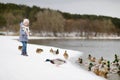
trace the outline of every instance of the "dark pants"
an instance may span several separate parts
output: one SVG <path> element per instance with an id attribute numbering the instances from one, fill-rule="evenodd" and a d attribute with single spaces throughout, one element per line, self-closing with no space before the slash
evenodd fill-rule
<path id="1" fill-rule="evenodd" d="M 27 54 L 27 42 L 26 41 L 22 41 L 22 46 L 23 44 L 22 49 L 22 53 L 23 55 Z"/>

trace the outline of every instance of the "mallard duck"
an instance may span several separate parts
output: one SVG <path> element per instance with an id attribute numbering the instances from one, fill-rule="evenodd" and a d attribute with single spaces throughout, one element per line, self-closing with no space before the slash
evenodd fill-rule
<path id="1" fill-rule="evenodd" d="M 91 62 L 92 57 L 90 53 L 88 56 L 88 60 L 90 60 Z"/>
<path id="2" fill-rule="evenodd" d="M 88 70 L 91 71 L 91 68 L 94 66 L 93 63 L 89 63 L 89 65 Z"/>
<path id="3" fill-rule="evenodd" d="M 69 55 L 68 56 L 67 51 L 65 51 L 65 53 L 63 55 L 65 59 L 68 59 Z"/>
<path id="4" fill-rule="evenodd" d="M 59 49 L 57 49 L 56 52 L 56 54 L 59 54 Z"/>
<path id="5" fill-rule="evenodd" d="M 46 62 L 51 62 L 49 63 L 56 64 L 58 66 L 63 64 L 67 62 L 66 61 L 61 59 L 53 59 L 49 60 L 51 59 L 46 59 Z"/>
<path id="6" fill-rule="evenodd" d="M 54 53 L 53 49 L 51 47 L 50 52 L 53 53 Z"/>
<path id="7" fill-rule="evenodd" d="M 18 50 L 22 50 L 22 46 L 18 46 Z"/>
<path id="8" fill-rule="evenodd" d="M 81 65 L 83 63 L 83 59 L 82 58 L 78 58 L 78 61 Z"/>
<path id="9" fill-rule="evenodd" d="M 55 50 L 54 51 L 51 47 L 50 52 L 54 54 L 59 54 L 59 49 Z"/>
<path id="10" fill-rule="evenodd" d="M 36 51 L 36 53 L 39 53 L 43 52 L 43 49 L 39 48 L 37 48 Z"/>

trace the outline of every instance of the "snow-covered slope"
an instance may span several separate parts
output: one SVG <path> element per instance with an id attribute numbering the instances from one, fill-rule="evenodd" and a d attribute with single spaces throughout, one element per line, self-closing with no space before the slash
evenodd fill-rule
<path id="1" fill-rule="evenodd" d="M 22 44 L 18 41 L 12 39 L 16 39 L 19 37 L 12 37 L 4 36 L 0 36 L 0 80 L 105 80 L 105 79 L 95 75 L 96 74 L 91 73 L 80 68 L 75 65 L 75 62 L 80 55 L 82 55 L 82 53 L 77 51 L 67 50 L 67 51 L 69 55 L 69 59 L 68 59 L 66 64 L 61 65 L 58 67 L 50 63 L 44 61 L 47 59 L 51 59 L 58 58 L 64 59 L 63 54 L 65 50 L 66 49 L 59 49 L 60 53 L 61 54 L 55 55 L 51 54 L 49 51 L 51 47 L 43 46 L 38 45 L 28 44 L 28 57 L 23 56 L 19 55 L 21 54 L 20 50 L 18 50 L 18 46 Z M 36 49 L 38 48 L 42 48 L 44 51 L 40 54 L 36 54 Z M 53 47 L 52 47 L 54 49 L 58 49 Z"/>

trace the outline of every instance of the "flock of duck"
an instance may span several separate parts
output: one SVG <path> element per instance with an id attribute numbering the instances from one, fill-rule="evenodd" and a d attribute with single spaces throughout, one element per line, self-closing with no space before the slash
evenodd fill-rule
<path id="1" fill-rule="evenodd" d="M 120 58 L 116 53 L 115 56 L 114 61 L 111 62 L 107 60 L 102 57 L 99 59 L 97 59 L 89 54 L 86 60 L 83 60 L 80 56 L 78 59 L 78 63 L 80 63 L 80 65 L 81 65 L 88 69 L 88 71 L 92 71 L 93 72 L 97 75 L 101 76 L 105 78 L 108 78 L 108 74 L 113 73 L 115 73 L 119 75 L 120 77 Z M 49 62 L 56 65 L 57 66 L 61 65 L 65 63 L 66 63 L 66 61 L 69 57 L 68 53 L 67 52 L 66 50 L 63 55 L 64 59 L 65 60 L 57 58 L 55 59 L 47 59 L 44 61 Z M 53 50 L 52 48 L 48 51 L 51 53 L 55 55 L 58 55 L 59 53 L 59 49 L 55 50 Z M 43 49 L 39 48 L 37 48 L 36 51 L 37 54 L 41 54 L 43 51 Z M 18 49 L 21 50 L 22 48 L 22 46 L 18 46 Z"/>
<path id="2" fill-rule="evenodd" d="M 82 66 L 83 66 L 89 70 L 87 71 L 91 71 L 97 75 L 101 76 L 105 78 L 108 78 L 109 76 L 109 74 L 118 74 L 120 77 L 120 57 L 116 54 L 115 53 L 114 60 L 111 62 L 107 60 L 102 57 L 99 59 L 97 59 L 89 54 L 87 60 L 82 61 L 84 60 L 80 57 L 79 59 L 78 57 L 78 61 L 81 65 Z"/>
<path id="3" fill-rule="evenodd" d="M 57 66 L 61 65 L 67 62 L 65 61 L 66 60 L 69 58 L 69 56 L 66 50 L 63 55 L 64 59 L 66 59 L 64 60 L 62 59 L 57 58 L 55 59 L 47 59 L 44 61 L 49 62 L 56 65 Z M 59 53 L 59 49 L 55 50 L 53 50 L 52 48 L 48 51 L 51 53 L 55 55 L 58 55 Z M 37 48 L 36 51 L 37 54 L 41 54 L 44 50 L 40 48 Z M 18 46 L 18 50 L 22 50 L 22 46 Z"/>

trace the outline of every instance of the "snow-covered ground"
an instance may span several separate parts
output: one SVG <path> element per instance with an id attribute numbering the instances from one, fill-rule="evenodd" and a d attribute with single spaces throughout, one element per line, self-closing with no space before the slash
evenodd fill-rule
<path id="1" fill-rule="evenodd" d="M 82 54 L 82 53 L 77 51 L 67 50 L 67 52 L 69 55 L 69 59 L 68 59 L 66 64 L 61 65 L 58 67 L 50 63 L 44 61 L 47 59 L 52 59 L 59 58 L 64 59 L 63 54 L 66 49 L 62 49 L 53 47 L 43 46 L 38 45 L 28 44 L 28 57 L 24 56 L 21 55 L 21 51 L 19 49 L 18 51 L 18 46 L 21 45 L 23 45 L 18 41 L 13 39 L 18 39 L 18 37 L 2 36 L 0 36 L 0 80 L 107 80 L 101 77 L 97 76 L 91 72 L 86 71 L 74 64 L 76 63 L 77 57 L 81 56 Z M 54 50 L 59 49 L 60 53 L 58 55 L 54 55 L 49 52 L 49 51 L 51 48 L 56 49 Z M 36 49 L 38 48 L 42 48 L 44 51 L 40 54 L 36 54 Z"/>

